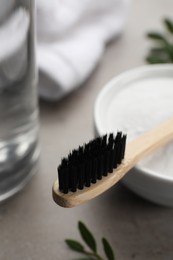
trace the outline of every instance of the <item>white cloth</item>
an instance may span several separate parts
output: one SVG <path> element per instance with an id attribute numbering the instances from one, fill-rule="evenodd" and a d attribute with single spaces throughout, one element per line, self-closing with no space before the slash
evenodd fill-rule
<path id="1" fill-rule="evenodd" d="M 97 1 L 89 0 L 50 0 L 37 0 L 37 7 L 38 8 L 37 17 L 38 46 L 37 46 L 38 62 L 40 72 L 39 92 L 41 97 L 52 100 L 56 100 L 61 98 L 68 93 L 82 84 L 89 76 L 102 56 L 106 43 L 121 32 L 124 26 L 126 20 L 129 0 L 101 0 Z"/>
<path id="2" fill-rule="evenodd" d="M 127 14 L 129 0 L 101 0 L 97 1 L 89 0 L 37 0 L 36 4 L 37 10 L 37 60 L 40 73 L 39 82 L 39 93 L 42 98 L 53 100 L 58 100 L 82 84 L 89 76 L 102 56 L 106 43 L 121 32 L 125 23 Z M 15 0 L 0 0 L 0 4 L 4 7 L 0 11 L 0 89 L 11 84 L 14 80 L 18 80 L 23 76 L 26 71 L 27 57 L 27 36 L 29 28 L 29 13 L 22 7 L 15 8 Z"/>

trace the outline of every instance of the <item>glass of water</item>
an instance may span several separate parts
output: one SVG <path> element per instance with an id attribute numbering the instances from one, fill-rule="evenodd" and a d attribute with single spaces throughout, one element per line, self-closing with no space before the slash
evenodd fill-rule
<path id="1" fill-rule="evenodd" d="M 39 155 L 38 136 L 38 115 L 37 92 L 37 75 L 35 59 L 35 0 L 0 0 L 0 202 L 6 199 L 14 194 L 24 187 L 24 186 L 35 172 Z"/>

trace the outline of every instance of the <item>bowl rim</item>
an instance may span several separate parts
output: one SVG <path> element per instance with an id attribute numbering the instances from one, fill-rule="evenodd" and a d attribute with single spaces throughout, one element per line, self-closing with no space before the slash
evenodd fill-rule
<path id="1" fill-rule="evenodd" d="M 172 71 L 173 73 L 173 65 L 171 64 L 161 64 L 163 65 L 157 64 L 153 64 L 155 65 L 145 65 L 130 69 L 123 72 L 109 80 L 102 88 L 98 94 L 95 101 L 94 110 L 94 120 L 95 128 L 97 132 L 97 134 L 101 135 L 105 134 L 105 131 L 100 127 L 101 125 L 101 121 L 99 117 L 99 108 L 101 104 L 103 98 L 110 90 L 114 86 L 120 82 L 125 78 L 123 77 L 128 77 L 132 75 L 133 74 L 144 72 L 149 72 L 154 71 L 152 72 L 161 71 Z M 144 166 L 135 166 L 136 169 L 141 173 L 146 176 L 154 178 L 158 180 L 169 182 L 173 183 L 173 176 L 165 175 L 163 175 L 159 173 Z"/>

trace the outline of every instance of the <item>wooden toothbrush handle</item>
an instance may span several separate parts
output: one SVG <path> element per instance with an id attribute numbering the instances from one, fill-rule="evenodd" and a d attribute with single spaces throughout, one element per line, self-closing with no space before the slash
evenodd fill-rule
<path id="1" fill-rule="evenodd" d="M 128 165 L 132 163 L 133 166 L 142 159 L 156 150 L 160 147 L 164 146 L 168 142 L 173 139 L 173 118 L 171 118 L 158 126 L 143 134 L 138 137 L 134 140 L 129 143 L 126 149 L 126 160 L 128 161 Z"/>
<path id="2" fill-rule="evenodd" d="M 73 207 L 85 203 L 106 191 L 121 179 L 122 179 L 125 174 L 132 168 L 142 159 L 160 147 L 164 145 L 170 141 L 173 137 L 173 117 L 167 121 L 159 126 L 140 136 L 133 141 L 128 144 L 126 148 L 125 158 L 120 166 L 112 173 L 107 176 L 102 178 L 102 180 L 98 180 L 96 184 L 92 184 L 88 189 L 87 187 L 74 193 L 70 192 L 68 194 L 64 194 L 59 191 L 58 183 L 57 179 L 54 183 L 53 188 L 53 198 L 55 202 L 59 205 L 63 207 Z"/>

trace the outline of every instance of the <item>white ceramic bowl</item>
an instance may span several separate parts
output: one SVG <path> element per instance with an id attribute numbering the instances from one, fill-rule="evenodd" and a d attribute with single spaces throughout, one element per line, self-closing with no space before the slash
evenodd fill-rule
<path id="1" fill-rule="evenodd" d="M 113 113 L 117 111 L 110 111 L 116 108 L 116 100 L 120 107 L 127 106 L 126 108 L 128 112 L 126 116 L 124 113 L 124 121 L 128 117 L 132 116 L 128 110 L 129 110 L 125 100 L 122 99 L 123 95 L 123 91 L 132 88 L 133 84 L 143 82 L 147 83 L 149 79 L 155 80 L 161 84 L 165 82 L 171 82 L 173 89 L 173 65 L 148 65 L 139 68 L 133 69 L 122 74 L 114 78 L 103 87 L 97 98 L 95 103 L 94 116 L 95 131 L 96 135 L 102 135 L 106 133 L 114 132 L 116 134 L 117 130 L 123 130 L 124 125 L 123 119 L 116 128 L 116 117 L 117 119 L 121 116 L 121 113 L 115 113 L 115 118 Z M 126 175 L 122 181 L 127 187 L 137 194 L 148 200 L 164 206 L 173 206 L 173 167 L 172 170 L 172 174 L 166 174 L 166 167 L 164 172 L 157 171 L 150 168 L 150 164 L 146 167 L 145 165 L 139 164 L 129 172 Z M 163 107 L 159 113 L 161 114 L 161 122 L 165 116 L 173 116 L 173 107 L 167 111 Z M 153 119 L 156 114 L 159 111 L 153 111 Z M 149 91 L 148 87 L 146 85 L 146 91 Z M 120 93 L 121 95 L 122 102 L 120 102 Z M 128 95 L 130 99 L 130 96 L 134 94 L 132 93 Z M 142 113 L 141 117 L 146 115 Z M 165 92 L 167 90 L 165 84 Z M 173 143 L 171 143 L 172 147 L 173 150 Z M 157 85 L 156 87 L 156 94 L 157 92 Z M 171 98 L 173 102 L 173 95 Z M 161 163 L 162 159 L 158 161 Z M 127 135 L 128 137 L 128 130 Z M 140 108 L 139 111 L 140 114 Z"/>

